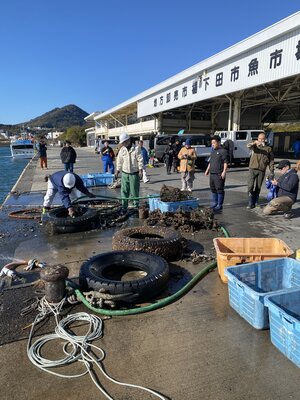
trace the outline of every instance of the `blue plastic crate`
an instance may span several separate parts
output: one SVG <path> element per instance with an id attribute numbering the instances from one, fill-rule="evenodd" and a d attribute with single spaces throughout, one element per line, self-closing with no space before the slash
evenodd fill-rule
<path id="1" fill-rule="evenodd" d="M 88 174 L 84 175 L 79 175 L 83 181 L 83 182 L 86 187 L 90 187 L 95 186 L 95 182 L 94 175 L 92 174 Z"/>
<path id="2" fill-rule="evenodd" d="M 281 294 L 266 296 L 265 303 L 269 310 L 270 332 L 271 341 L 276 348 L 280 351 L 290 360 L 300 368 L 300 290 L 291 291 Z"/>
<path id="3" fill-rule="evenodd" d="M 275 259 L 232 267 L 225 268 L 225 274 L 228 278 L 229 301 L 232 308 L 236 311 L 249 323 L 256 329 L 265 329 L 269 328 L 268 310 L 264 303 L 265 297 L 270 294 L 283 292 L 300 287 L 300 262 L 296 260 L 288 258 L 279 258 Z"/>
<path id="4" fill-rule="evenodd" d="M 99 186 L 104 186 L 109 185 L 113 182 L 114 176 L 113 174 L 109 173 L 88 173 L 90 174 L 80 175 L 86 187 Z"/>
<path id="5" fill-rule="evenodd" d="M 95 184 L 97 186 L 106 186 L 112 184 L 114 179 L 114 174 L 108 173 L 102 173 L 104 174 L 97 173 L 99 174 L 94 174 Z"/>
<path id="6" fill-rule="evenodd" d="M 162 212 L 175 212 L 180 209 L 180 210 L 185 211 L 189 211 L 198 207 L 199 205 L 199 199 L 192 199 L 183 201 L 173 202 L 164 202 L 162 201 L 158 198 L 149 197 L 148 201 L 149 203 L 149 208 L 150 212 L 151 212 L 158 209 Z"/>

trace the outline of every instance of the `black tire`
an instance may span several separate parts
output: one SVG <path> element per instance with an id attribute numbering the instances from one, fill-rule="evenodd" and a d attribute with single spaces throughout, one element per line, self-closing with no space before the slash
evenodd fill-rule
<path id="1" fill-rule="evenodd" d="M 136 300 L 143 301 L 155 296 L 165 288 L 168 282 L 169 276 L 169 267 L 167 262 L 162 258 L 155 255 L 142 252 L 132 251 L 121 251 L 117 252 L 110 252 L 97 255 L 93 257 L 82 265 L 80 270 L 79 281 L 81 287 L 83 291 L 104 289 L 107 293 L 115 295 L 131 293 L 135 296 L 123 299 L 126 302 L 136 302 Z M 127 280 L 126 275 L 137 272 L 142 273 L 146 273 L 147 275 L 138 279 L 131 279 Z"/>
<path id="2" fill-rule="evenodd" d="M 112 243 L 112 250 L 129 250 L 142 251 L 158 255 L 165 258 L 167 260 L 179 260 L 182 256 L 182 238 L 179 232 L 169 228 L 161 227 L 141 227 L 127 228 L 119 231 L 113 236 Z"/>
<path id="3" fill-rule="evenodd" d="M 86 207 L 76 207 L 77 212 L 81 215 L 74 218 L 69 217 L 67 209 L 63 207 L 61 207 L 51 210 L 46 214 L 43 215 L 43 224 L 45 227 L 47 232 L 51 234 L 60 233 L 71 233 L 89 230 L 93 229 L 97 226 L 98 216 L 97 211 L 94 209 Z"/>

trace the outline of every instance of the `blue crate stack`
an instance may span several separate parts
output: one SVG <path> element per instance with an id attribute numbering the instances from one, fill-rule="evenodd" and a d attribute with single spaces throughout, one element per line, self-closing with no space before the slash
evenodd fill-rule
<path id="1" fill-rule="evenodd" d="M 237 312 L 249 323 L 256 329 L 265 329 L 269 328 L 269 321 L 268 310 L 265 304 L 265 297 L 271 294 L 284 293 L 300 286 L 300 263 L 296 260 L 289 258 L 279 258 L 271 260 L 251 263 L 233 267 L 229 267 L 225 270 L 225 274 L 228 278 L 229 301 L 232 308 Z"/>

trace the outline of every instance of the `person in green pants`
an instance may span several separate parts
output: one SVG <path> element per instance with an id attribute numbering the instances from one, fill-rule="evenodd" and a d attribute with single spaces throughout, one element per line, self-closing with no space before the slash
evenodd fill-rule
<path id="1" fill-rule="evenodd" d="M 143 158 L 139 146 L 135 146 L 131 139 L 127 133 L 121 133 L 119 139 L 119 144 L 120 148 L 118 154 L 116 164 L 116 172 L 115 176 L 117 179 L 121 172 L 121 197 L 125 198 L 122 202 L 123 209 L 127 211 L 128 205 L 128 198 L 130 197 L 135 198 L 139 197 L 140 179 L 142 178 L 143 170 Z M 136 209 L 138 207 L 139 203 L 138 199 L 133 199 L 133 205 Z"/>

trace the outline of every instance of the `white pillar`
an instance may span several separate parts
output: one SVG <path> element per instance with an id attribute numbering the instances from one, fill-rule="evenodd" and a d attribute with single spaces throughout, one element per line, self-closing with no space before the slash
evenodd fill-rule
<path id="1" fill-rule="evenodd" d="M 234 102 L 233 116 L 232 125 L 232 129 L 235 130 L 235 131 L 240 129 L 240 123 L 241 105 L 241 98 L 239 97 L 235 97 Z"/>

